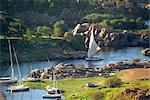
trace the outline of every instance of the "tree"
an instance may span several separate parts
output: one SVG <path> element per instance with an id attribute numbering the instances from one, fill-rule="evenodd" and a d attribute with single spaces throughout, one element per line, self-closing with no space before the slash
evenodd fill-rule
<path id="1" fill-rule="evenodd" d="M 105 83 L 105 86 L 112 88 L 117 87 L 119 87 L 122 83 L 121 79 L 119 79 L 116 77 L 110 77 L 105 81 L 104 85 Z"/>
<path id="2" fill-rule="evenodd" d="M 30 28 L 27 28 L 25 34 L 26 32 L 27 38 L 28 39 L 30 39 L 28 40 L 32 39 L 32 35 L 34 34 L 34 30 L 33 32 Z"/>
<path id="3" fill-rule="evenodd" d="M 36 29 L 37 33 L 41 35 L 46 35 L 44 36 L 49 35 L 50 36 L 51 35 L 50 32 L 50 28 L 46 26 L 38 26 Z"/>
<path id="4" fill-rule="evenodd" d="M 55 36 L 60 36 L 60 37 L 64 36 L 64 32 L 65 32 L 67 27 L 66 26 L 65 22 L 62 20 L 58 21 L 53 25 L 53 32 Z"/>

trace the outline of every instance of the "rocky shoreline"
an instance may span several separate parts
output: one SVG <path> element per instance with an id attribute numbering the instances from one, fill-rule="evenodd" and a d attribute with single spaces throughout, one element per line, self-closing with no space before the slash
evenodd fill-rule
<path id="1" fill-rule="evenodd" d="M 53 78 L 53 73 L 55 73 L 55 78 L 59 79 L 72 78 L 77 78 L 90 77 L 103 76 L 105 77 L 114 76 L 116 75 L 115 72 L 126 69 L 139 68 L 150 68 L 150 61 L 141 61 L 137 59 L 134 59 L 134 60 L 126 62 L 119 62 L 111 64 L 105 65 L 101 68 L 102 67 L 87 67 L 83 65 L 78 65 L 76 66 L 72 64 L 68 63 L 60 63 L 52 68 L 48 68 L 41 70 L 37 69 L 33 71 L 31 72 L 33 73 L 30 73 L 29 77 L 36 78 L 49 79 L 53 79 L 54 77 Z"/>

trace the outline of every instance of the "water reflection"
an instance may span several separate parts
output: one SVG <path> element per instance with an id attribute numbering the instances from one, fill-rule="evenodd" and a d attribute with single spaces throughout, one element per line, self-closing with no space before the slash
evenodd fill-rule
<path id="1" fill-rule="evenodd" d="M 46 93 L 46 91 L 44 90 L 34 89 L 30 89 L 30 91 L 24 92 L 14 92 L 12 93 L 8 92 L 4 92 L 4 93 L 6 96 L 6 100 L 43 100 L 42 95 Z"/>

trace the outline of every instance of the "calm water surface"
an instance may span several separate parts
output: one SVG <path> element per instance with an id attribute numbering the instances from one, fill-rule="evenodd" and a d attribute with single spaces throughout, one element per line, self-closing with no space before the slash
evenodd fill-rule
<path id="1" fill-rule="evenodd" d="M 87 67 L 96 65 L 97 66 L 102 67 L 106 64 L 108 64 L 121 61 L 129 61 L 133 59 L 133 58 L 137 58 L 143 61 L 148 60 L 150 60 L 150 57 L 147 57 L 140 54 L 140 53 L 143 48 L 137 47 L 129 47 L 129 48 L 118 50 L 113 51 L 101 52 L 97 53 L 96 55 L 101 57 L 104 60 L 100 61 L 92 61 L 94 62 L 87 61 L 83 59 L 75 60 L 60 60 L 50 61 L 48 64 L 48 61 L 32 62 L 32 64 L 30 63 L 24 63 L 20 64 L 20 66 L 21 72 L 23 77 L 26 77 L 30 72 L 31 67 L 28 66 L 32 65 L 32 69 L 43 69 L 47 67 L 50 67 L 57 64 L 61 62 L 71 63 L 75 65 L 82 64 L 86 66 Z M 24 92 L 14 93 L 10 95 L 9 93 L 5 91 L 5 88 L 7 87 L 3 87 L 1 86 L 2 90 L 3 88 L 4 94 L 5 94 L 7 98 L 6 100 L 43 100 L 42 97 L 43 94 L 45 94 L 45 92 L 44 90 L 32 89 L 31 88 L 29 92 Z M 5 66 L 5 68 L 6 69 L 4 69 L 0 68 L 0 73 L 5 73 L 5 72 L 9 66 Z M 16 79 L 18 75 L 16 65 L 15 66 L 15 73 Z M 2 66 L 3 68 L 4 68 L 4 66 Z"/>

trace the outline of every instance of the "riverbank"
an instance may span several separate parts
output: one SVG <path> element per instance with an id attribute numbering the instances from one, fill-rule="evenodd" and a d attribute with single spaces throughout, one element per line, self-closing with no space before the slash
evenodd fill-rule
<path id="1" fill-rule="evenodd" d="M 83 99 L 90 100 L 99 100 L 100 97 L 101 99 L 102 100 L 117 100 L 115 99 L 124 100 L 122 99 L 129 100 L 139 100 L 144 97 L 144 100 L 148 100 L 146 99 L 149 98 L 150 94 L 149 87 L 150 89 L 149 83 L 150 85 L 150 78 L 149 74 L 150 68 L 150 61 L 141 61 L 137 59 L 133 59 L 132 61 L 120 62 L 104 65 L 104 67 L 100 68 L 95 67 L 87 68 L 83 67 L 85 66 L 74 66 L 71 64 L 65 64 L 61 63 L 57 65 L 56 64 L 55 70 L 58 84 L 58 88 L 59 88 L 65 92 L 63 94 L 67 100 L 71 100 L 74 99 L 79 100 Z M 45 89 L 46 86 L 52 86 L 52 82 L 51 78 L 42 77 L 42 82 L 38 83 L 30 82 L 23 82 L 24 84 L 36 89 Z M 43 70 L 42 74 L 48 77 L 49 76 L 51 71 L 48 69 L 44 70 Z M 92 83 L 96 85 L 96 87 L 87 87 L 86 84 L 88 83 Z M 110 80 L 110 83 L 106 81 L 111 79 L 112 78 L 113 78 L 112 83 Z M 119 80 L 117 79 L 121 79 L 121 82 L 119 86 L 118 84 Z M 63 75 L 66 75 L 65 80 L 63 76 Z M 112 85 L 112 87 L 109 87 L 108 84 Z M 58 75 L 62 77 L 61 78 L 59 77 L 58 79 Z M 74 78 L 73 75 L 77 75 Z M 87 76 L 87 75 L 91 75 L 92 76 Z M 62 75 L 60 74 L 63 73 Z"/>
<path id="2" fill-rule="evenodd" d="M 66 41 L 64 38 L 60 39 L 41 39 L 37 38 L 37 39 L 28 40 L 24 39 L 20 40 L 12 40 L 11 43 L 16 49 L 17 56 L 18 56 L 20 64 L 21 63 L 29 62 L 40 61 L 46 61 L 48 57 L 50 60 L 73 59 L 81 59 L 85 58 L 86 54 L 86 52 L 84 46 L 82 42 L 84 40 L 77 39 L 79 38 L 74 38 L 74 40 Z M 0 40 L 1 49 L 0 56 L 1 54 L 0 60 L 0 64 L 8 64 L 10 62 L 9 57 L 8 45 L 8 41 L 4 40 Z M 81 38 L 83 37 L 78 37 Z M 75 45 L 74 43 L 75 41 Z"/>
<path id="3" fill-rule="evenodd" d="M 149 83 L 150 85 L 150 80 L 135 80 L 128 82 L 124 81 L 120 87 L 111 88 L 106 86 L 105 85 L 105 81 L 109 79 L 110 78 L 98 77 L 94 77 L 90 78 L 84 78 L 72 79 L 68 79 L 58 80 L 58 88 L 59 88 L 64 91 L 63 95 L 65 96 L 65 99 L 70 100 L 74 99 L 79 100 L 83 99 L 90 100 L 99 100 L 100 97 L 101 99 L 102 100 L 117 100 L 115 99 L 124 100 L 122 99 L 129 100 L 134 100 L 140 93 L 142 91 L 146 90 L 150 88 Z M 26 85 L 30 86 L 31 88 L 42 89 L 46 90 L 45 89 L 46 86 L 52 86 L 52 81 L 50 80 L 43 80 L 43 82 L 42 83 L 26 82 L 22 82 Z M 136 93 L 126 93 L 127 88 L 128 89 L 131 89 L 131 91 L 135 89 L 136 88 L 138 88 L 139 93 L 135 92 Z M 96 84 L 96 87 L 92 88 L 86 86 L 87 82 L 88 84 L 90 82 Z M 147 96 L 149 92 L 147 91 L 143 93 Z M 141 99 L 136 99 L 139 100 Z"/>
<path id="4" fill-rule="evenodd" d="M 48 59 L 51 60 L 68 60 L 81 59 L 85 59 L 86 55 L 87 55 L 86 51 L 73 51 L 69 53 L 59 53 L 59 54 L 56 52 L 54 52 L 49 55 L 44 54 L 40 54 L 40 52 L 35 54 L 36 53 L 24 55 L 20 54 L 19 57 L 20 55 L 19 59 L 20 57 L 19 62 L 22 63 L 34 62 L 43 61 L 47 61 Z M 2 59 L 0 59 L 0 65 L 8 65 L 9 61 L 8 56 L 6 56 Z M 8 55 L 6 54 L 1 54 L 4 55 Z"/>
<path id="5" fill-rule="evenodd" d="M 87 67 L 83 65 L 76 65 L 69 63 L 63 63 L 63 62 L 56 65 L 55 66 L 46 68 L 41 70 L 37 69 L 33 71 L 29 75 L 29 77 L 35 78 L 48 79 L 53 79 L 53 73 L 51 72 L 55 71 L 56 77 L 58 79 L 75 78 L 81 78 L 94 77 L 101 76 L 105 77 L 116 76 L 116 72 L 127 69 L 144 68 L 146 68 L 144 69 L 150 68 L 150 61 L 141 61 L 138 59 L 134 59 L 130 61 L 120 62 L 119 62 L 108 64 L 101 66 L 95 66 Z"/>

